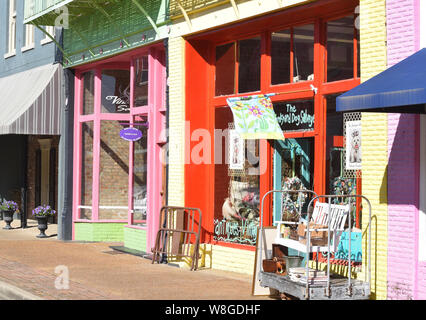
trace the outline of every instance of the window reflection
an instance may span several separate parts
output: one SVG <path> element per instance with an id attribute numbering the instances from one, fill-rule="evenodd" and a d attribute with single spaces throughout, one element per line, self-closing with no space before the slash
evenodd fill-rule
<path id="1" fill-rule="evenodd" d="M 354 72 L 354 18 L 352 15 L 336 20 L 332 20 L 327 23 L 327 81 L 329 82 L 354 78 Z"/>
<path id="2" fill-rule="evenodd" d="M 294 63 L 293 82 L 305 81 L 309 80 L 310 81 L 314 80 L 313 70 L 314 62 L 314 25 L 307 25 L 293 28 L 293 38 Z"/>
<path id="3" fill-rule="evenodd" d="M 101 108 L 103 113 L 130 113 L 130 74 L 129 70 L 102 70 L 102 104 Z"/>
<path id="4" fill-rule="evenodd" d="M 85 115 L 93 114 L 94 112 L 94 79 L 95 75 L 94 71 L 91 71 L 84 73 L 82 77 L 83 79 L 83 103 L 82 114 Z"/>
<path id="5" fill-rule="evenodd" d="M 279 84 L 289 83 L 291 78 L 290 60 L 291 44 L 291 29 L 286 30 L 272 33 L 271 54 L 271 65 L 272 63 L 271 77 L 272 77 L 271 81 L 272 85 Z"/>
<path id="6" fill-rule="evenodd" d="M 261 41 L 259 36 L 255 38 L 242 40 L 239 41 L 239 59 L 238 88 L 238 92 L 241 93 L 256 91 L 260 91 L 260 69 L 261 47 Z"/>
<path id="7" fill-rule="evenodd" d="M 148 128 L 143 125 L 147 122 L 134 122 L 138 125 L 134 126 L 142 132 L 142 138 L 134 143 L 134 157 L 133 180 L 133 225 L 137 225 L 141 226 L 146 224 L 147 214 L 147 177 L 148 163 L 147 165 L 148 157 Z"/>
<path id="8" fill-rule="evenodd" d="M 259 173 L 260 159 L 260 140 L 243 140 L 238 136 L 233 129 L 229 129 L 233 121 L 232 113 L 228 107 L 220 107 L 215 109 L 215 129 L 214 150 L 217 161 L 215 165 L 214 192 L 214 239 L 219 241 L 249 245 L 255 245 L 256 241 L 260 212 L 260 177 Z M 243 161 L 236 166 L 234 159 L 242 159 Z"/>
<path id="9" fill-rule="evenodd" d="M 128 215 L 128 185 L 129 163 L 129 144 L 127 140 L 122 139 L 119 133 L 126 126 L 119 121 L 102 121 L 100 131 L 99 185 L 99 219 L 126 219 Z"/>
<path id="10" fill-rule="evenodd" d="M 271 64 L 272 68 L 271 73 L 271 82 L 273 85 L 293 82 L 310 81 L 314 80 L 313 70 L 314 66 L 314 32 L 315 28 L 313 24 L 299 26 L 294 28 L 272 33 L 271 54 Z M 293 70 L 290 68 L 293 62 Z M 293 58 L 291 58 L 291 53 L 293 53 Z"/>
<path id="11" fill-rule="evenodd" d="M 216 68 L 215 91 L 215 96 L 234 94 L 235 92 L 235 64 L 236 60 L 235 55 L 235 43 L 231 43 L 216 47 Z"/>
<path id="12" fill-rule="evenodd" d="M 84 122 L 81 129 L 82 131 L 82 137 L 81 150 L 82 154 L 81 159 L 81 163 L 80 206 L 80 219 L 92 219 L 92 199 L 93 165 L 93 122 Z"/>
<path id="13" fill-rule="evenodd" d="M 137 108 L 139 106 L 144 106 L 148 105 L 148 92 L 149 72 L 148 55 L 143 57 L 135 60 L 135 85 L 134 92 L 135 98 L 134 104 Z"/>

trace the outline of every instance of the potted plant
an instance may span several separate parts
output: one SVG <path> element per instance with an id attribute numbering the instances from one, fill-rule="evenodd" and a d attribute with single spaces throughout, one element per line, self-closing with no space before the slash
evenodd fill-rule
<path id="1" fill-rule="evenodd" d="M 0 208 L 3 214 L 3 219 L 6 223 L 6 226 L 2 229 L 8 230 L 12 229 L 11 225 L 10 225 L 13 220 L 13 217 L 14 213 L 18 211 L 18 206 L 16 202 L 12 201 L 7 201 L 5 200 L 1 203 Z"/>
<path id="2" fill-rule="evenodd" d="M 56 213 L 56 211 L 48 205 L 43 205 L 45 206 L 40 206 L 36 208 L 32 211 L 32 216 L 36 218 L 38 223 L 38 229 L 40 230 L 40 234 L 36 236 L 38 237 L 36 238 L 47 238 L 47 236 L 45 233 L 48 227 L 48 218 L 54 216 Z"/>

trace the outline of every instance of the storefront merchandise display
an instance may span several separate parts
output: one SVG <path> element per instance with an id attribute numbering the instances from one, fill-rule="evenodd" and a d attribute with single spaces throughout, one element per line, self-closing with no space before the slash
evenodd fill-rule
<path id="1" fill-rule="evenodd" d="M 307 198 L 307 194 L 303 192 L 287 192 L 283 194 L 282 205 L 282 221 L 299 222 L 301 210 L 303 207 Z M 297 177 L 293 177 L 291 178 L 285 178 L 283 185 L 283 191 L 305 191 L 307 190 L 300 179 Z"/>

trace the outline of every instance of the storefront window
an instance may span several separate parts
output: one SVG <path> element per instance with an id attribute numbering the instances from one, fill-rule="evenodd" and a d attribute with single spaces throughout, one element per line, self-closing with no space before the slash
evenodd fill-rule
<path id="1" fill-rule="evenodd" d="M 328 177 L 327 194 L 337 194 L 334 185 L 344 178 L 344 163 L 343 134 L 343 113 L 336 112 L 336 101 L 337 95 L 331 95 L 326 97 L 327 109 L 327 138 L 326 145 L 327 167 Z"/>
<path id="2" fill-rule="evenodd" d="M 236 58 L 235 43 L 231 43 L 216 47 L 216 65 L 215 92 L 216 96 L 235 94 L 235 68 Z"/>
<path id="3" fill-rule="evenodd" d="M 130 72 L 127 70 L 103 70 L 102 73 L 102 113 L 130 113 Z"/>
<path id="4" fill-rule="evenodd" d="M 261 44 L 261 40 L 259 36 L 254 38 L 248 39 L 238 41 L 239 51 L 239 56 L 238 77 L 238 92 L 240 93 L 251 92 L 260 90 L 260 76 Z"/>
<path id="5" fill-rule="evenodd" d="M 148 90 L 149 76 L 149 72 L 148 55 L 143 57 L 135 60 L 135 74 L 134 99 L 134 103 L 135 107 L 145 106 L 148 105 Z"/>
<path id="6" fill-rule="evenodd" d="M 82 77 L 83 81 L 83 99 L 82 114 L 85 115 L 93 114 L 94 112 L 94 83 L 95 73 L 94 71 L 91 71 L 84 73 Z"/>
<path id="7" fill-rule="evenodd" d="M 291 62 L 290 58 L 291 48 L 291 29 L 281 31 L 272 33 L 271 54 L 271 60 L 272 68 L 271 73 L 272 81 L 271 79 L 273 85 L 279 84 L 290 83 L 291 77 L 291 71 L 290 66 Z"/>
<path id="8" fill-rule="evenodd" d="M 314 24 L 310 24 L 272 33 L 271 38 L 271 82 L 273 85 L 293 82 L 308 81 L 314 80 L 313 70 L 314 64 Z M 293 63 L 293 71 L 291 68 L 291 63 Z"/>
<path id="9" fill-rule="evenodd" d="M 120 131 L 126 126 L 121 124 L 120 121 L 101 121 L 100 144 L 100 155 L 99 172 L 100 176 L 99 195 L 99 219 L 105 220 L 114 219 L 127 219 L 128 213 L 128 190 L 129 180 L 128 176 L 129 172 L 129 142 L 120 137 Z"/>
<path id="10" fill-rule="evenodd" d="M 92 194 L 93 172 L 93 122 L 83 122 L 81 127 L 82 133 L 82 141 L 81 150 L 82 154 L 81 159 L 81 182 L 80 205 L 80 219 L 92 219 Z"/>
<path id="11" fill-rule="evenodd" d="M 327 82 L 349 79 L 354 78 L 354 34 L 355 30 L 354 25 L 354 16 L 352 15 L 340 19 L 329 21 L 327 23 Z"/>
<path id="12" fill-rule="evenodd" d="M 142 131 L 142 138 L 134 143 L 134 158 L 133 181 L 133 225 L 137 225 L 141 226 L 146 224 L 147 216 L 147 180 L 148 158 L 148 131 L 146 127 L 142 126 L 135 126 Z M 141 122 L 137 122 L 137 124 L 144 124 Z"/>
<path id="13" fill-rule="evenodd" d="M 232 127 L 233 122 L 232 113 L 228 107 L 216 108 L 215 156 L 215 200 L 214 223 L 214 240 L 238 244 L 255 245 L 257 234 L 257 228 L 259 223 L 260 197 L 260 182 L 259 167 L 260 163 L 259 150 L 259 140 L 242 140 Z"/>
<path id="14" fill-rule="evenodd" d="M 310 80 L 310 81 L 314 80 L 313 68 L 314 66 L 314 25 L 306 25 L 302 26 L 293 28 L 293 34 L 294 42 L 293 46 L 294 56 L 294 61 L 293 82 L 297 82 Z"/>

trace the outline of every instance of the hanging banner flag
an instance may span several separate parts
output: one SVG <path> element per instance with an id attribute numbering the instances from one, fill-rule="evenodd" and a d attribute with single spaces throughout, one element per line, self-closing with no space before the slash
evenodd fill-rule
<path id="1" fill-rule="evenodd" d="M 265 139 L 284 140 L 284 135 L 278 123 L 276 115 L 273 108 L 273 105 L 270 99 L 270 95 L 258 95 L 256 96 L 227 99 L 227 102 L 233 112 L 235 128 L 240 135 L 242 139 Z"/>

